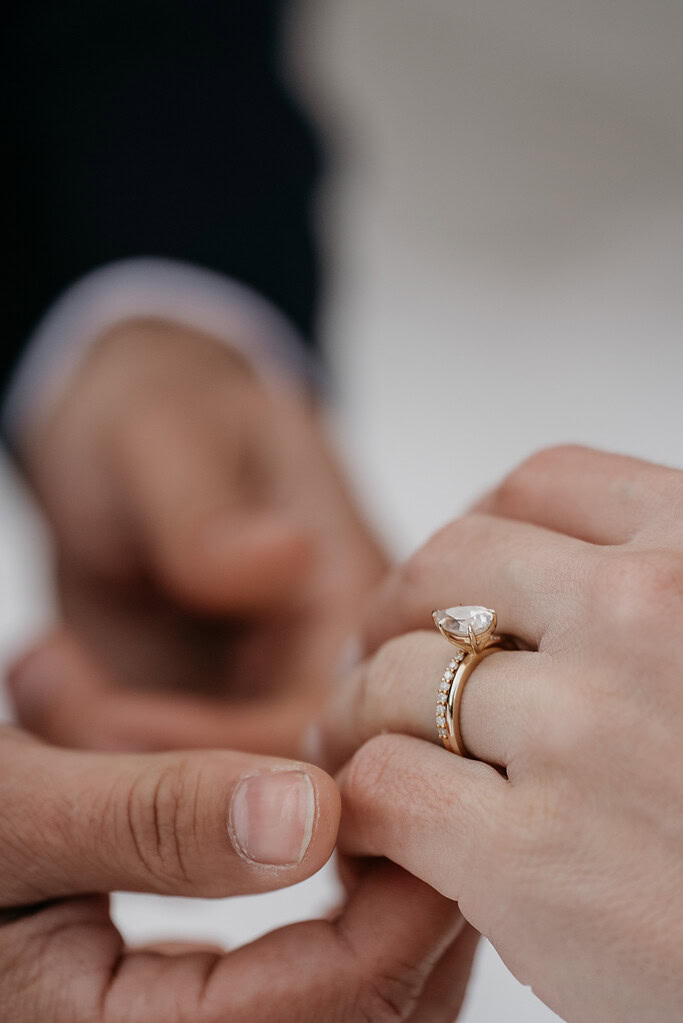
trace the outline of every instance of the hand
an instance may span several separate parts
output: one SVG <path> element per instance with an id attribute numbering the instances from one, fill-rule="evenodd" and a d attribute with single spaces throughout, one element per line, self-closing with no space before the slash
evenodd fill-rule
<path id="1" fill-rule="evenodd" d="M 146 749 L 192 744 L 237 745 L 285 753 L 298 752 L 301 731 L 321 693 L 321 682 L 334 675 L 340 646 L 353 629 L 359 598 L 384 568 L 383 556 L 357 511 L 327 443 L 319 414 L 308 400 L 284 386 L 269 391 L 228 346 L 170 323 L 139 321 L 120 324 L 96 343 L 66 395 L 23 445 L 24 464 L 55 532 L 64 618 L 95 659 L 98 682 L 91 695 L 88 720 L 80 713 L 62 731 L 41 716 L 48 738 L 70 745 L 91 745 L 96 731 L 103 745 L 131 744 L 118 734 L 106 738 L 115 679 L 141 689 L 190 690 L 196 695 L 231 696 L 231 708 L 151 696 L 128 704 L 122 695 L 117 705 L 121 719 L 135 716 L 137 741 L 144 734 Z M 15 691 L 21 720 L 33 729 L 41 688 L 49 687 L 49 657 L 44 655 L 40 682 L 24 700 L 21 685 Z M 280 725 L 278 733 L 265 734 L 260 697 L 271 696 Z M 65 681 L 55 676 L 53 689 Z"/>
<path id="2" fill-rule="evenodd" d="M 382 586 L 370 612 L 367 642 L 376 651 L 339 691 L 328 717 L 327 742 L 333 756 L 341 760 L 361 745 L 340 777 L 344 808 L 341 847 L 352 854 L 387 856 L 458 902 L 466 919 L 492 942 L 511 970 L 569 1023 L 678 1023 L 683 1011 L 683 473 L 634 460 L 578 449 L 560 449 L 536 456 L 511 475 L 475 512 L 445 528 Z M 464 760 L 435 745 L 434 709 L 436 690 L 451 649 L 436 632 L 408 632 L 429 625 L 431 609 L 469 601 L 497 609 L 500 630 L 520 637 L 534 649 L 528 652 L 497 652 L 476 667 L 463 693 L 460 721 L 464 743 L 478 760 Z M 379 735 L 382 731 L 410 733 L 415 736 Z"/>
<path id="3" fill-rule="evenodd" d="M 318 920 L 283 928 L 227 955 L 192 946 L 170 956 L 168 948 L 127 949 L 109 916 L 107 892 L 122 889 L 191 896 L 221 896 L 274 889 L 299 881 L 321 867 L 333 848 L 340 802 L 333 780 L 314 767 L 270 758 L 225 752 L 140 755 L 78 753 L 49 748 L 10 728 L 0 728 L 0 1001 L 3 1019 L 19 1023 L 218 1023 L 230 1018 L 231 1023 L 386 1023 L 407 1019 L 419 1023 L 446 1023 L 456 1016 L 467 976 L 454 976 L 448 948 L 464 925 L 451 903 L 390 864 L 367 870 L 336 921 Z"/>

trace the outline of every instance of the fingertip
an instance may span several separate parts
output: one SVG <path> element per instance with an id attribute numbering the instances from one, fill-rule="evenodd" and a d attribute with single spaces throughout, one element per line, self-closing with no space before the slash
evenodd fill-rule
<path id="1" fill-rule="evenodd" d="M 307 574 L 313 555 L 313 545 L 310 536 L 298 526 L 277 518 L 247 518 L 226 515 L 194 531 L 192 540 L 182 543 L 178 542 L 162 556 L 159 567 L 171 589 L 182 599 L 209 611 L 246 613 L 273 603 L 292 590 Z"/>
<path id="2" fill-rule="evenodd" d="M 69 673 L 71 656 L 68 643 L 61 633 L 52 633 L 36 643 L 22 654 L 8 669 L 7 684 L 20 722 L 24 724 L 38 718 L 53 701 L 60 683 Z"/>
<path id="3" fill-rule="evenodd" d="M 46 738 L 59 739 L 60 722 L 65 706 L 72 706 L 76 700 L 82 702 L 100 689 L 102 682 L 76 641 L 67 630 L 61 629 L 50 634 L 29 649 L 10 667 L 7 678 L 8 688 L 19 722 L 23 725 Z"/>
<path id="4" fill-rule="evenodd" d="M 298 526 L 284 519 L 265 518 L 248 521 L 215 523 L 207 532 L 205 538 L 205 550 L 210 563 L 219 566 L 225 572 L 224 583 L 244 602 L 253 597 L 260 603 L 271 593 L 275 598 L 285 589 L 291 588 L 293 582 L 305 574 L 311 562 L 313 547 L 310 536 Z"/>
<path id="5" fill-rule="evenodd" d="M 320 867 L 328 860 L 335 847 L 337 839 L 341 817 L 341 796 L 338 786 L 332 777 L 320 768 L 307 764 L 305 768 L 316 792 L 316 818 L 311 848 L 319 860 Z"/>
<path id="6" fill-rule="evenodd" d="M 224 516 L 209 523 L 204 532 L 204 544 L 208 553 L 217 556 L 224 556 L 226 552 L 233 555 L 236 547 L 255 553 L 261 552 L 271 553 L 283 550 L 290 554 L 293 549 L 300 554 L 305 535 L 299 526 L 283 517 L 271 516 L 255 516 L 248 519 L 245 514 Z"/>
<path id="7" fill-rule="evenodd" d="M 237 779 L 231 793 L 228 816 L 228 829 L 233 847 L 241 859 L 259 873 L 261 868 L 275 869 L 283 882 L 282 868 L 290 875 L 286 883 L 290 884 L 310 876 L 323 866 L 334 849 L 339 819 L 339 797 L 332 779 L 319 770 L 308 765 L 282 761 L 248 772 Z"/>

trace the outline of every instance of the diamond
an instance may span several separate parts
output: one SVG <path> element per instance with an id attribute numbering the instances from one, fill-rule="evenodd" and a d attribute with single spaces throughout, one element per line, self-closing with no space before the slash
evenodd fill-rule
<path id="1" fill-rule="evenodd" d="M 445 704 L 447 701 L 447 695 L 444 693 L 438 696 L 437 702 L 441 704 Z"/>
<path id="2" fill-rule="evenodd" d="M 439 728 L 438 731 L 438 735 L 442 738 L 446 738 L 448 733 L 447 732 L 444 728 Z"/>
<path id="3" fill-rule="evenodd" d="M 445 681 L 449 681 L 450 683 L 454 677 L 454 672 L 450 669 L 445 672 L 443 677 Z"/>
<path id="4" fill-rule="evenodd" d="M 483 635 L 490 629 L 494 621 L 495 613 L 490 609 L 480 606 L 458 606 L 432 612 L 435 625 L 447 634 L 455 638 L 467 640 L 469 636 L 470 626 L 475 636 Z"/>
<path id="5" fill-rule="evenodd" d="M 446 720 L 445 722 L 445 717 L 442 715 L 437 715 L 436 720 L 437 725 L 441 726 L 441 727 L 445 726 Z"/>
<path id="6" fill-rule="evenodd" d="M 460 663 L 464 658 L 464 652 L 460 651 L 450 660 L 449 665 L 449 669 L 455 671 L 458 667 Z"/>
<path id="7" fill-rule="evenodd" d="M 450 685 L 447 681 L 442 681 L 439 687 L 440 691 L 446 692 L 450 689 Z"/>

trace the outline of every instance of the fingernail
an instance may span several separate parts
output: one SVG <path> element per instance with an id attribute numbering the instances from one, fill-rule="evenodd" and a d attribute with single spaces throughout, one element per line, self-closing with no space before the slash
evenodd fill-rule
<path id="1" fill-rule="evenodd" d="M 29 719 L 43 712 L 53 695 L 60 679 L 59 659 L 43 647 L 33 649 L 22 657 L 8 670 L 8 685 L 18 713 L 22 719 Z"/>
<path id="2" fill-rule="evenodd" d="M 316 800 L 314 787 L 308 775 L 300 770 L 275 771 L 248 776 L 240 781 L 233 792 L 229 813 L 228 827 L 235 846 L 240 855 L 253 862 L 277 866 L 295 865 L 301 862 L 310 843 L 316 811 Z"/>

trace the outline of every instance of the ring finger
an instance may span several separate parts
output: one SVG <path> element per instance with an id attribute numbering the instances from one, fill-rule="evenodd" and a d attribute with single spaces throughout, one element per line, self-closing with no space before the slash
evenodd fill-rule
<path id="1" fill-rule="evenodd" d="M 454 650 L 436 633 L 414 632 L 386 643 L 377 653 L 361 664 L 337 691 L 336 697 L 327 711 L 323 728 L 323 750 L 331 768 L 343 763 L 368 739 L 382 732 L 402 733 L 439 743 L 435 713 L 440 678 Z M 499 651 L 476 665 L 464 689 L 459 718 L 462 737 L 468 751 L 477 759 L 509 768 L 515 757 L 526 749 L 531 735 L 543 727 L 548 690 L 544 683 L 549 655 L 526 651 Z"/>

